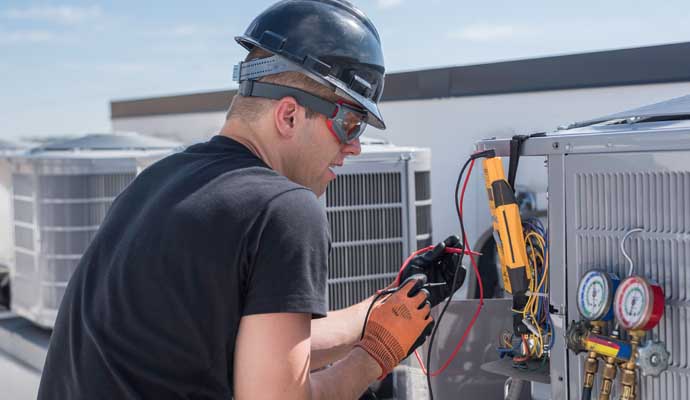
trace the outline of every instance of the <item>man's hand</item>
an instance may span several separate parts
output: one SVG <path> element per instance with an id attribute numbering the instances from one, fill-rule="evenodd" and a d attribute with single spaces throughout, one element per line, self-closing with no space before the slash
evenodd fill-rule
<path id="1" fill-rule="evenodd" d="M 426 252 L 413 258 L 404 269 L 400 275 L 400 281 L 404 281 L 409 277 L 416 274 L 425 274 L 429 283 L 445 283 L 445 285 L 432 287 L 428 289 L 430 293 L 429 300 L 432 308 L 452 294 L 452 289 L 454 276 L 457 266 L 457 276 L 456 290 L 461 287 L 465 279 L 466 271 L 462 265 L 459 265 L 460 255 L 456 253 L 445 253 L 446 247 L 463 248 L 460 239 L 453 234 L 435 246 L 434 249 Z"/>
<path id="2" fill-rule="evenodd" d="M 433 319 L 430 315 L 430 305 L 427 299 L 429 292 L 421 287 L 427 282 L 424 275 L 414 275 L 405 281 L 399 289 L 374 306 L 365 328 L 363 340 L 354 345 L 362 348 L 374 358 L 381 368 L 382 373 L 379 379 L 384 377 L 401 361 L 405 358 L 417 347 L 422 344 L 433 328 Z"/>

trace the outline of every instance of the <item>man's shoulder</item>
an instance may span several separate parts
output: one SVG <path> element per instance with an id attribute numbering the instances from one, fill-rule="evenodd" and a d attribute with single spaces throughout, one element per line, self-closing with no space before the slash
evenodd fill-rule
<path id="1" fill-rule="evenodd" d="M 252 195 L 270 199 L 287 192 L 297 191 L 308 197 L 315 197 L 312 191 L 267 167 L 261 166 L 253 166 L 245 168 L 237 169 L 222 174 L 211 184 L 215 188 L 234 188 L 239 194 Z"/>
<path id="2" fill-rule="evenodd" d="M 314 193 L 309 189 L 266 167 L 250 167 L 230 171 L 220 175 L 194 196 L 200 199 L 208 199 L 221 206 L 228 212 L 235 214 L 239 212 L 240 214 L 271 213 L 283 214 L 305 209 L 307 213 L 316 217 L 324 212 L 320 202 Z"/>

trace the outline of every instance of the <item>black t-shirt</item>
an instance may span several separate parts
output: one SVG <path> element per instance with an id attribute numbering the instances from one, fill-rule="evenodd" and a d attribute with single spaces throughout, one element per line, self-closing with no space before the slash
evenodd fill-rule
<path id="1" fill-rule="evenodd" d="M 330 240 L 325 212 L 314 193 L 274 172 L 244 146 L 226 137 L 217 136 L 208 142 L 192 146 L 185 151 L 166 158 L 148 168 L 116 199 L 93 242 L 83 256 L 67 288 L 55 325 L 39 390 L 39 399 L 229 399 L 232 395 L 233 359 L 236 336 L 241 316 L 264 313 L 289 312 L 310 313 L 317 318 L 326 314 L 326 275 Z"/>

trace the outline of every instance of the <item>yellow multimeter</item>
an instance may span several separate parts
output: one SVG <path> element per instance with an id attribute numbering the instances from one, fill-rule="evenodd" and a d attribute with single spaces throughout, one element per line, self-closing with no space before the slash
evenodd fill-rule
<path id="1" fill-rule="evenodd" d="M 506 179 L 501 157 L 492 157 L 483 159 L 483 168 L 493 225 L 494 236 L 496 243 L 498 256 L 501 266 L 502 276 L 506 292 L 516 295 L 522 295 L 528 290 L 531 273 L 526 250 L 526 246 L 519 209 L 514 192 Z"/>

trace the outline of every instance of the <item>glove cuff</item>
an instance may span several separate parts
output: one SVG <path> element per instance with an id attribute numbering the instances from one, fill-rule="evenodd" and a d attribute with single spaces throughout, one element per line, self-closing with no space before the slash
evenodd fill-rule
<path id="1" fill-rule="evenodd" d="M 367 325 L 367 329 L 364 338 L 359 342 L 354 345 L 363 349 L 378 363 L 382 370 L 382 374 L 377 379 L 382 380 L 404 358 L 406 354 L 394 336 L 389 331 L 379 324 L 370 320 Z"/>

